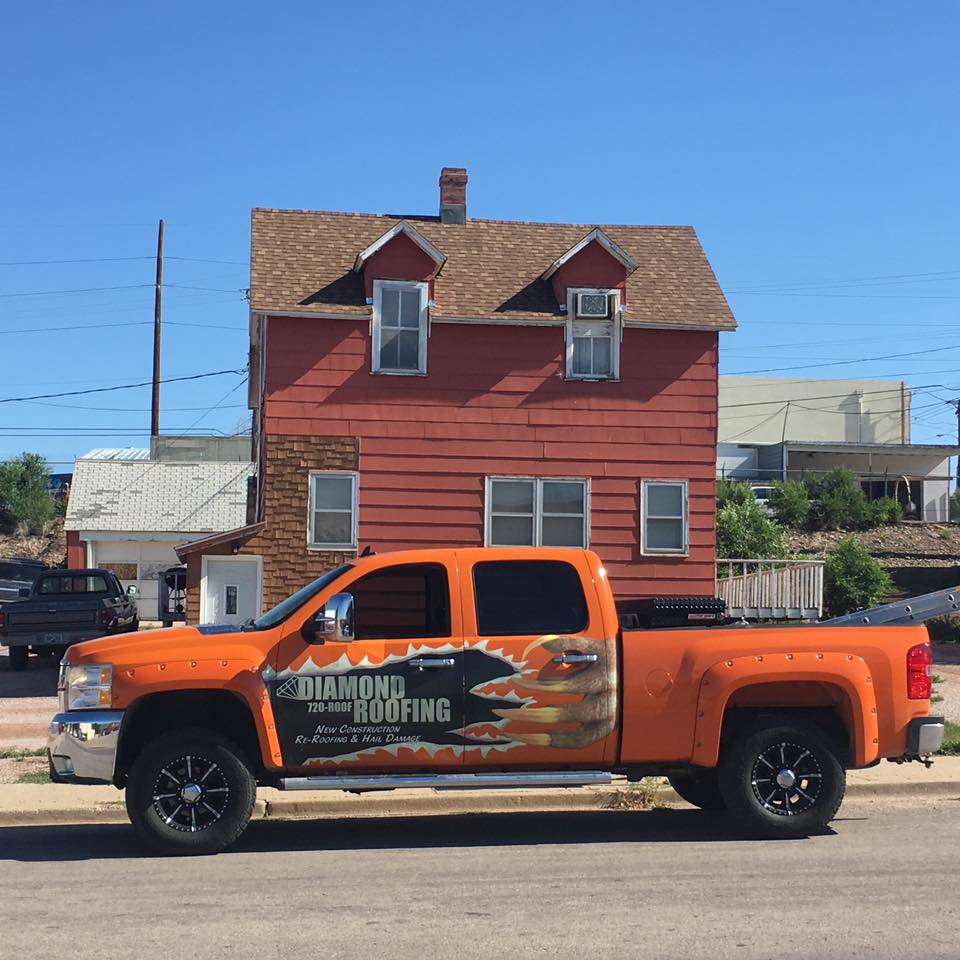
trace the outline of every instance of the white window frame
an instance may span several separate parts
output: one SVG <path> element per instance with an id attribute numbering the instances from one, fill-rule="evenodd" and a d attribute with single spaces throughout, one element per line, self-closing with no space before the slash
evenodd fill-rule
<path id="1" fill-rule="evenodd" d="M 566 339 L 566 379 L 582 381 L 618 381 L 620 377 L 620 357 L 623 334 L 623 326 L 620 305 L 620 291 L 616 289 L 602 288 L 568 288 L 565 335 Z M 574 324 L 599 324 L 608 323 L 612 324 L 611 347 L 611 371 L 609 375 L 589 375 L 575 373 L 573 369 L 574 347 Z M 592 318 L 579 318 L 576 313 L 577 294 L 601 294 L 607 296 L 610 307 L 610 314 L 607 320 Z"/>
<path id="2" fill-rule="evenodd" d="M 542 498 L 542 489 L 544 482 L 565 482 L 582 484 L 584 492 L 583 533 L 583 547 L 559 547 L 555 549 L 590 549 L 590 511 L 591 479 L 587 477 L 550 477 L 497 475 L 485 477 L 484 518 L 484 545 L 514 547 L 527 545 L 505 544 L 496 544 L 492 542 L 493 496 L 493 484 L 498 481 L 523 481 L 532 482 L 534 486 L 533 507 L 533 546 L 538 547 L 542 546 L 542 523 L 543 519 Z M 497 516 L 529 516 L 524 514 L 497 513 Z M 569 517 L 573 514 L 548 514 L 549 516 Z"/>
<path id="3" fill-rule="evenodd" d="M 428 312 L 429 302 L 429 283 L 423 282 L 384 280 L 373 280 L 373 306 L 371 326 L 371 371 L 378 374 L 408 376 L 424 376 L 427 372 L 427 341 L 430 333 Z M 380 354 L 382 327 L 382 294 L 385 289 L 392 289 L 418 292 L 420 299 L 419 324 L 418 368 L 413 370 L 382 367 L 380 363 Z"/>
<path id="4" fill-rule="evenodd" d="M 309 550 L 356 550 L 358 542 L 359 500 L 359 473 L 355 471 L 329 471 L 318 470 L 309 472 L 308 490 L 307 545 Z M 315 489 L 314 479 L 320 477 L 329 477 L 348 478 L 352 481 L 351 514 L 351 543 L 323 543 L 314 541 Z M 347 512 L 347 510 L 323 512 Z"/>
<path id="5" fill-rule="evenodd" d="M 689 484 L 687 480 L 665 479 L 643 479 L 641 483 L 641 527 L 640 532 L 641 554 L 645 556 L 689 556 Z M 660 548 L 650 547 L 647 543 L 647 519 L 660 519 L 675 520 L 679 518 L 655 515 L 651 516 L 648 511 L 648 490 L 650 486 L 678 486 L 682 488 L 682 506 L 683 544 L 681 548 Z"/>

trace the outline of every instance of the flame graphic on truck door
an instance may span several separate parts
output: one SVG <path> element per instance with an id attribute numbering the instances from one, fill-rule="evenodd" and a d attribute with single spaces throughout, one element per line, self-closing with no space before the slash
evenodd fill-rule
<path id="1" fill-rule="evenodd" d="M 354 663 L 344 652 L 333 664 L 317 665 L 310 656 L 300 667 L 263 675 L 271 690 L 287 766 L 359 761 L 383 751 L 396 758 L 403 750 L 435 756 L 446 749 L 456 759 L 477 751 L 480 757 L 525 746 L 577 749 L 602 739 L 613 730 L 616 713 L 615 642 L 545 635 L 528 646 L 519 660 L 503 648 L 495 649 L 487 639 L 462 646 L 410 644 L 402 654 L 392 654 L 375 663 L 366 656 Z M 572 669 L 556 667 L 554 658 L 573 645 L 597 656 L 596 661 Z M 425 655 L 451 660 L 451 668 L 427 676 L 412 662 Z M 531 666 L 531 659 L 545 662 Z"/>

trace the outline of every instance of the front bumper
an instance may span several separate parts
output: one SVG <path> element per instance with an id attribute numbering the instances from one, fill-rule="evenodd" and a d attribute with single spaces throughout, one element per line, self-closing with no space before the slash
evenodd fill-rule
<path id="1" fill-rule="evenodd" d="M 945 721 L 943 716 L 926 716 L 912 719 L 908 727 L 907 750 L 907 756 L 922 756 L 937 752 L 941 747 L 944 739 L 945 729 Z"/>
<path id="2" fill-rule="evenodd" d="M 80 783 L 113 783 L 123 711 L 99 710 L 82 710 L 57 714 L 51 721 L 48 742 L 51 778 L 57 782 Z"/>

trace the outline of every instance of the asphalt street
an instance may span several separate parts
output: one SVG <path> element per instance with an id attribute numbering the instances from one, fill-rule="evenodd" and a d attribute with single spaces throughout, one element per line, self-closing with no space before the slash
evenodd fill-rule
<path id="1" fill-rule="evenodd" d="M 960 843 L 960 802 L 913 802 L 909 804 L 849 803 L 829 834 L 790 842 L 756 842 L 732 837 L 724 819 L 690 809 L 676 810 L 254 823 L 234 851 L 188 861 L 145 855 L 126 826 L 21 827 L 0 829 L 0 957 L 196 958 L 435 958 L 544 957 L 697 958 L 957 958 L 960 954 L 960 920 L 955 869 Z"/>

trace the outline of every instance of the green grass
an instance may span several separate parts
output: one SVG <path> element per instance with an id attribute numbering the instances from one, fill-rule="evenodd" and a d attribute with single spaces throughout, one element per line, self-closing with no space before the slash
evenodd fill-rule
<path id="1" fill-rule="evenodd" d="M 14 749 L 0 749 L 0 760 L 5 760 L 10 759 L 18 761 L 28 757 L 41 757 L 46 756 L 47 752 L 46 748 L 28 749 L 12 748 Z"/>
<path id="2" fill-rule="evenodd" d="M 18 777 L 17 784 L 47 784 L 51 783 L 48 771 L 43 770 L 25 773 Z"/>
<path id="3" fill-rule="evenodd" d="M 950 721 L 946 721 L 946 726 L 944 742 L 940 752 L 943 755 L 960 756 L 960 724 Z"/>

